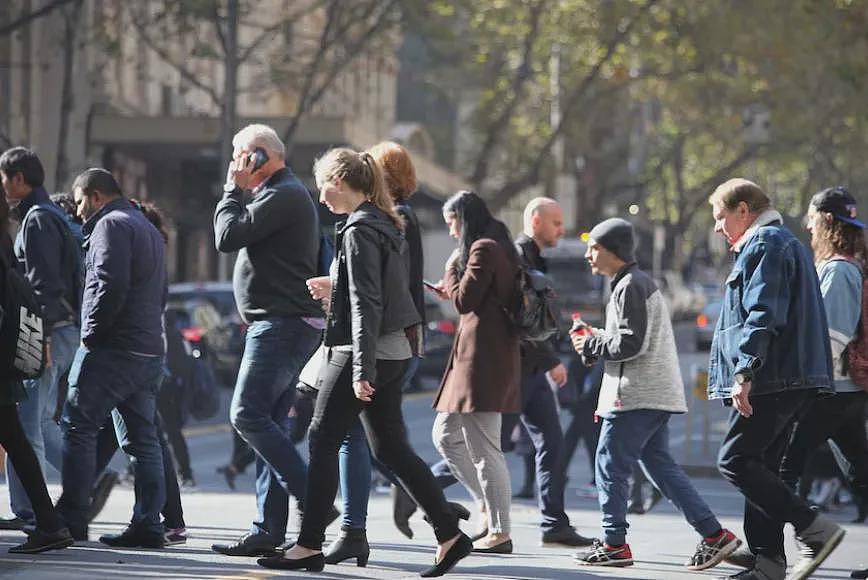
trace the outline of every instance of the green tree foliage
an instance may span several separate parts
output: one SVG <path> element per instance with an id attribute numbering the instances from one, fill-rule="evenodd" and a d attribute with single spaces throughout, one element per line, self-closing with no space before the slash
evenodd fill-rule
<path id="1" fill-rule="evenodd" d="M 773 194 L 779 208 L 794 215 L 801 214 L 811 193 L 830 184 L 848 184 L 857 195 L 868 189 L 866 105 L 868 58 L 868 3 L 860 0 L 707 0 L 699 3 L 674 0 L 496 0 L 484 2 L 438 0 L 422 3 L 405 2 L 409 30 L 426 38 L 437 65 L 428 72 L 457 97 L 473 100 L 472 144 L 466 157 L 457 161 L 460 169 L 496 208 L 529 186 L 542 183 L 551 194 L 555 171 L 574 172 L 579 195 L 579 226 L 590 224 L 611 210 L 621 213 L 633 202 L 640 206 L 640 223 L 665 223 L 676 246 L 673 255 L 679 263 L 705 235 L 710 224 L 707 195 L 720 182 L 737 174 L 753 178 Z M 768 130 L 750 121 L 750 110 L 767 116 Z M 565 163 L 559 168 L 557 147 L 562 138 Z M 559 54 L 559 73 L 553 81 L 553 54 Z M 560 121 L 552 119 L 553 103 L 560 107 Z"/>

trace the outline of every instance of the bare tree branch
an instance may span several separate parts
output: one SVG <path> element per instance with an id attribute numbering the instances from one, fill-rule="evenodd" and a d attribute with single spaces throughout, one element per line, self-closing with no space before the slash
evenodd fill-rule
<path id="1" fill-rule="evenodd" d="M 55 0 L 38 9 L 25 14 L 14 20 L 0 27 L 0 36 L 4 36 L 26 25 L 32 21 L 48 14 L 58 8 L 75 0 Z"/>
<path id="2" fill-rule="evenodd" d="M 215 89 L 199 80 L 197 76 L 183 65 L 175 60 L 170 54 L 150 37 L 145 26 L 130 3 L 129 8 L 132 17 L 131 19 L 136 30 L 143 43 L 165 62 L 173 68 L 186 80 L 195 87 L 201 90 L 210 97 L 215 105 L 221 106 L 222 99 Z"/>
<path id="3" fill-rule="evenodd" d="M 226 36 L 223 29 L 223 19 L 220 14 L 218 2 L 214 2 L 212 6 L 212 20 L 224 57 L 229 53 L 228 44 Z"/>
<path id="4" fill-rule="evenodd" d="M 321 35 L 319 49 L 307 68 L 307 72 L 298 105 L 283 136 L 284 141 L 291 150 L 292 145 L 291 140 L 297 130 L 302 118 L 313 104 L 318 101 L 340 73 L 353 60 L 348 56 L 357 54 L 378 32 L 398 0 L 390 0 L 380 8 L 380 12 L 373 20 L 372 24 L 361 34 L 357 40 L 344 47 L 343 53 L 335 58 L 328 72 L 322 77 L 322 81 L 319 86 L 315 86 L 317 73 L 331 47 L 329 40 L 331 30 L 334 25 L 332 21 L 337 15 L 331 13 L 338 4 L 338 0 L 334 0 L 329 8 L 330 15 Z"/>
<path id="5" fill-rule="evenodd" d="M 525 88 L 534 76 L 532 64 L 534 49 L 539 36 L 540 20 L 546 4 L 546 0 L 541 0 L 528 7 L 529 27 L 523 41 L 522 60 L 515 73 L 507 93 L 509 97 L 499 114 L 494 117 L 484 131 L 486 137 L 478 154 L 470 180 L 477 187 L 482 184 L 488 174 L 491 156 L 500 139 L 502 134 L 506 131 L 510 121 L 520 101 L 524 98 Z"/>
<path id="6" fill-rule="evenodd" d="M 293 13 L 285 16 L 278 22 L 269 26 L 262 27 L 260 33 L 241 53 L 238 58 L 240 64 L 249 59 L 252 54 L 257 50 L 262 43 L 276 32 L 285 27 L 289 23 L 296 21 L 317 9 L 325 4 L 327 0 L 317 0 L 313 2 Z"/>
<path id="7" fill-rule="evenodd" d="M 489 202 L 493 209 L 498 209 L 507 203 L 512 196 L 538 182 L 545 162 L 549 157 L 550 150 L 567 126 L 566 122 L 570 117 L 571 112 L 581 103 L 591 87 L 593 82 L 597 80 L 604 66 L 615 54 L 618 48 L 624 41 L 638 22 L 642 19 L 659 0 L 648 0 L 626 24 L 619 28 L 607 44 L 605 52 L 576 86 L 569 92 L 562 109 L 563 113 L 560 121 L 538 152 L 530 167 L 520 176 L 507 183 L 489 197 Z"/>

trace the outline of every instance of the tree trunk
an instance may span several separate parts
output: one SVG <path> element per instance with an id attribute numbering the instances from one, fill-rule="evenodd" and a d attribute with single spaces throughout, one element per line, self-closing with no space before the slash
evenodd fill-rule
<path id="1" fill-rule="evenodd" d="M 55 189 L 61 190 L 65 187 L 69 174 L 69 161 L 67 153 L 67 145 L 70 119 L 75 105 L 74 92 L 72 87 L 76 53 L 76 44 L 81 16 L 83 0 L 77 0 L 74 4 L 61 10 L 64 22 L 63 39 L 63 73 L 57 147 L 57 161 L 55 171 Z"/>

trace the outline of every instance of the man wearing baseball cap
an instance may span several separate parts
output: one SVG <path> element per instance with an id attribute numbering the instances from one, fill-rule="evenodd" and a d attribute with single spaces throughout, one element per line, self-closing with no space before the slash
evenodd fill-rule
<path id="1" fill-rule="evenodd" d="M 861 312 L 866 253 L 864 224 L 857 219 L 855 200 L 843 186 L 823 190 L 813 196 L 806 217 L 828 323 L 833 363 L 835 396 L 815 398 L 799 421 L 781 467 L 782 478 L 796 491 L 809 454 L 828 439 L 838 452 L 834 456 L 844 458 L 849 465 L 841 466 L 859 507 L 856 522 L 863 522 L 868 514 L 868 441 L 864 419 L 865 404 L 868 399 L 867 386 L 856 384 L 850 375 L 848 346 L 857 336 Z"/>
<path id="2" fill-rule="evenodd" d="M 592 549 L 575 557 L 581 565 L 606 566 L 630 566 L 633 562 L 631 550 L 626 542 L 628 481 L 637 459 L 661 493 L 673 502 L 702 539 L 686 566 L 693 571 L 714 567 L 742 543 L 731 531 L 724 529 L 670 453 L 668 422 L 673 413 L 685 413 L 687 409 L 670 316 L 662 295 L 651 277 L 638 268 L 634 254 L 635 245 L 632 224 L 622 219 L 612 218 L 597 225 L 590 231 L 586 256 L 593 272 L 611 277 L 611 296 L 606 310 L 606 329 L 593 329 L 590 336 L 572 335 L 573 346 L 587 365 L 603 358 L 605 368 L 596 414 L 603 421 L 596 455 L 595 477 L 602 514 L 603 541 L 597 541 Z"/>

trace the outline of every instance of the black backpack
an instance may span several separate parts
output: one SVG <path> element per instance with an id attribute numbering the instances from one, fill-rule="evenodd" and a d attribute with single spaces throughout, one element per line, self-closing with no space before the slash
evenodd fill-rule
<path id="1" fill-rule="evenodd" d="M 517 296 L 513 304 L 504 307 L 505 313 L 523 341 L 538 342 L 544 342 L 556 336 L 559 331 L 556 314 L 556 296 L 551 279 L 541 271 L 530 267 L 521 245 L 516 243 L 515 247 L 519 257 L 519 269 L 516 275 Z"/>
<path id="2" fill-rule="evenodd" d="M 47 335 L 42 314 L 42 310 L 31 285 L 24 275 L 17 271 L 4 252 L 0 251 L 0 262 L 3 268 L 2 309 L 2 322 L 0 322 L 0 367 L 5 375 L 14 380 L 37 379 L 44 371 L 47 361 Z"/>
<path id="3" fill-rule="evenodd" d="M 516 329 L 521 339 L 525 341 L 540 342 L 546 341 L 557 335 L 559 331 L 556 317 L 554 313 L 554 305 L 556 297 L 551 279 L 539 270 L 531 269 L 521 265 L 516 276 L 516 284 L 518 288 L 517 298 L 513 304 L 504 308 L 508 318 Z"/>

